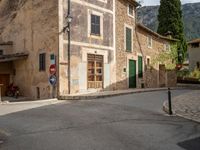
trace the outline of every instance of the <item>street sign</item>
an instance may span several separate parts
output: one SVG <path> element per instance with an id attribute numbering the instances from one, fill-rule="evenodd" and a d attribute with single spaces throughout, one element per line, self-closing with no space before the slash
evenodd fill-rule
<path id="1" fill-rule="evenodd" d="M 53 75 L 56 73 L 56 66 L 57 65 L 53 64 L 52 65 L 51 64 L 49 68 L 49 72 L 52 76 Z"/>
<path id="2" fill-rule="evenodd" d="M 57 82 L 57 77 L 55 75 L 51 75 L 49 78 L 49 83 L 53 86 L 55 86 Z"/>

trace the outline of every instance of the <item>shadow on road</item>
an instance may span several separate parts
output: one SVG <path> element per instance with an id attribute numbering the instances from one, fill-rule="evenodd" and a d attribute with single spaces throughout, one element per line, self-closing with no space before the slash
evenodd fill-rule
<path id="1" fill-rule="evenodd" d="M 200 137 L 196 138 L 193 139 L 189 140 L 188 140 L 178 143 L 179 146 L 187 150 L 200 150 Z"/>

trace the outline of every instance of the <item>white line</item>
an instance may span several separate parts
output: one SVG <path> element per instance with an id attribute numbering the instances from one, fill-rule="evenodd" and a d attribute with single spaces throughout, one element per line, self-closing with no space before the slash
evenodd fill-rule
<path id="1" fill-rule="evenodd" d="M 87 43 L 81 42 L 71 41 L 71 44 L 74 45 L 83 46 L 87 47 L 91 47 L 99 49 L 105 49 L 114 50 L 114 48 L 112 47 L 99 45 Z M 63 41 L 64 44 L 68 44 L 68 41 L 66 40 Z"/>

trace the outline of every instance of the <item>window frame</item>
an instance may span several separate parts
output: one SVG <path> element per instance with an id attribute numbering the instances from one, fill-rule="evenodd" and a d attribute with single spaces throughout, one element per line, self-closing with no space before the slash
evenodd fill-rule
<path id="1" fill-rule="evenodd" d="M 39 56 L 39 72 L 43 72 L 46 71 L 46 53 L 44 52 L 42 53 L 40 53 Z"/>
<path id="2" fill-rule="evenodd" d="M 164 50 L 166 51 L 170 51 L 171 47 L 172 46 L 168 43 L 165 43 L 164 46 Z"/>
<path id="3" fill-rule="evenodd" d="M 147 47 L 151 49 L 152 49 L 153 45 L 153 40 L 152 36 L 148 35 L 147 38 Z M 150 41 L 149 42 L 149 40 L 150 40 Z M 149 46 L 149 44 L 150 44 L 150 45 Z"/>
<path id="4" fill-rule="evenodd" d="M 135 18 L 135 13 L 134 6 L 129 3 L 127 5 L 127 13 L 129 17 L 134 18 Z M 131 15 L 130 12 L 130 6 L 134 7 L 133 8 L 133 10 L 131 11 L 133 11 Z"/>
<path id="5" fill-rule="evenodd" d="M 103 13 L 88 9 L 88 37 L 92 38 L 103 39 L 103 28 L 104 30 L 103 25 Z M 93 15 L 101 17 L 100 18 L 100 35 L 95 34 L 91 34 L 91 30 L 92 26 L 91 17 Z"/>
<path id="6" fill-rule="evenodd" d="M 125 51 L 130 53 L 133 52 L 133 27 L 129 25 L 125 24 L 124 27 L 124 47 Z M 126 30 L 128 27 L 131 31 L 131 50 L 127 50 L 127 37 L 126 39 L 127 35 L 126 32 L 127 34 Z"/>
<path id="7" fill-rule="evenodd" d="M 100 25 L 101 21 L 100 16 L 92 14 L 91 15 L 91 26 L 90 24 L 91 28 L 90 31 L 91 33 L 89 34 L 96 36 L 100 36 L 101 34 L 101 23 Z M 92 29 L 93 28 L 94 25 L 94 33 Z M 97 23 L 97 18 L 98 20 L 99 23 Z M 94 22 L 92 21 L 94 18 Z M 98 26 L 98 30 L 97 28 Z"/>

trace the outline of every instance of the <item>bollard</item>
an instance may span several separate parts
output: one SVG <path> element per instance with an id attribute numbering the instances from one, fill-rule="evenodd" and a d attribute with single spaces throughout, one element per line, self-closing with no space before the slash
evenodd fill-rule
<path id="1" fill-rule="evenodd" d="M 168 88 L 168 99 L 169 111 L 169 115 L 172 115 L 173 114 L 172 109 L 171 95 L 171 90 L 172 89 Z"/>

